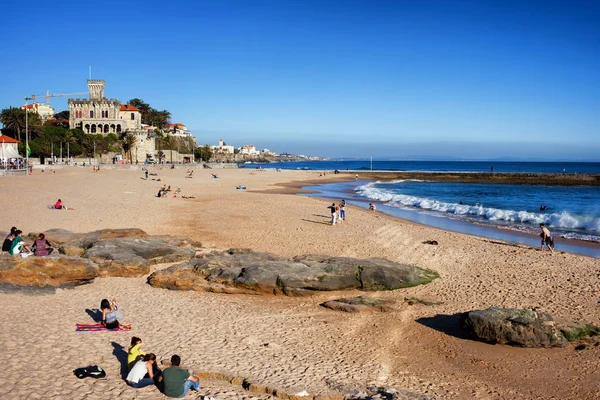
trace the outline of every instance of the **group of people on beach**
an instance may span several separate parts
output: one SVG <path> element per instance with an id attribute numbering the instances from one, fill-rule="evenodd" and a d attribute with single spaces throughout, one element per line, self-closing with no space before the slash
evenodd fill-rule
<path id="1" fill-rule="evenodd" d="M 199 379 L 195 376 L 191 375 L 187 370 L 180 367 L 181 363 L 181 359 L 179 355 L 172 355 L 170 360 L 171 366 L 168 367 L 161 371 L 157 364 L 156 354 L 152 353 L 145 353 L 141 348 L 143 342 L 141 338 L 133 336 L 128 350 L 127 357 L 128 372 L 125 378 L 126 383 L 133 388 L 142 388 L 152 385 L 156 385 L 158 389 L 168 397 L 175 398 L 181 398 L 185 396 L 190 389 L 198 391 L 200 387 Z M 102 317 L 101 324 L 108 329 L 118 329 L 120 325 L 119 319 L 124 318 L 115 299 L 103 299 L 100 306 L 102 313 Z"/>
<path id="2" fill-rule="evenodd" d="M 343 200 L 337 206 L 333 202 L 331 206 L 328 206 L 328 210 L 329 208 L 331 212 L 331 225 L 335 225 L 337 223 L 335 222 L 341 223 L 346 220 L 346 204 L 345 200 Z M 339 214 L 339 219 L 338 216 L 338 212 Z"/>
<path id="3" fill-rule="evenodd" d="M 52 253 L 53 249 L 43 233 L 40 233 L 37 238 L 32 244 L 31 246 L 25 242 L 22 236 L 23 232 L 15 227 L 12 227 L 9 234 L 6 237 L 2 246 L 2 250 L 12 255 L 24 257 L 28 257 L 32 255 L 39 256 L 46 256 Z"/>

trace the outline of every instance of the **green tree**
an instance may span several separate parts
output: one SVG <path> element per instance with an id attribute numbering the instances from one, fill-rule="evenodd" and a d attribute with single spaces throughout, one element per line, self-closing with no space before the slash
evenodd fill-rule
<path id="1" fill-rule="evenodd" d="M 213 153 L 212 149 L 209 145 L 206 145 L 197 147 L 194 151 L 194 155 L 202 161 L 207 162 L 212 158 Z"/>
<path id="2" fill-rule="evenodd" d="M 5 126 L 6 130 L 12 132 L 15 139 L 21 141 L 21 133 L 25 128 L 25 111 L 18 108 L 10 107 L 8 109 L 3 109 L 0 113 L 0 122 Z"/>
<path id="3" fill-rule="evenodd" d="M 175 137 L 171 135 L 167 135 L 163 140 L 164 146 L 165 144 L 166 149 L 170 150 L 170 162 L 173 163 L 172 155 L 173 147 L 174 147 L 176 142 Z"/>
<path id="4" fill-rule="evenodd" d="M 69 120 L 70 118 L 70 111 L 68 110 L 64 110 L 54 115 L 54 119 L 59 120 Z"/>

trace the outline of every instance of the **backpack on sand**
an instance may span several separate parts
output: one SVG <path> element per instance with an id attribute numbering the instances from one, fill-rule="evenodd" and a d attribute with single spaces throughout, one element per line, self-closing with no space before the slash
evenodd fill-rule
<path id="1" fill-rule="evenodd" d="M 100 366 L 94 365 L 95 366 L 90 366 L 83 368 L 78 368 L 73 371 L 74 375 L 81 379 L 88 377 L 92 377 L 97 379 L 106 378 L 106 373 Z"/>

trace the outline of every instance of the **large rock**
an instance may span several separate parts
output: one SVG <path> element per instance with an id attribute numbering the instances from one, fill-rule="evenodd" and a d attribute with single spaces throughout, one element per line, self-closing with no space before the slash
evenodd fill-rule
<path id="1" fill-rule="evenodd" d="M 76 256 L 82 256 L 88 248 L 89 249 L 96 242 L 103 239 L 124 238 L 145 238 L 149 235 L 141 229 L 133 228 L 127 229 L 105 229 L 83 234 L 75 234 L 67 241 L 60 246 L 60 252 L 67 255 Z"/>
<path id="2" fill-rule="evenodd" d="M 100 276 L 113 276 L 126 277 L 141 276 L 150 273 L 150 265 L 161 263 L 171 263 L 175 262 L 188 261 L 194 257 L 196 250 L 190 247 L 179 247 L 155 240 L 150 240 L 134 237 L 124 237 L 126 238 L 108 239 L 99 240 L 92 244 L 84 253 L 83 257 L 91 259 L 99 265 L 100 269 Z"/>
<path id="3" fill-rule="evenodd" d="M 95 263 L 88 259 L 84 259 L 73 257 L 58 255 L 43 257 L 31 257 L 25 258 L 4 254 L 0 256 L 0 282 L 13 285 L 22 286 L 47 287 L 59 287 L 85 283 L 89 282 L 99 275 L 99 268 Z"/>
<path id="4" fill-rule="evenodd" d="M 414 266 L 394 263 L 384 259 L 358 259 L 312 255 L 302 256 L 289 259 L 272 254 L 254 252 L 249 250 L 231 249 L 224 252 L 215 252 L 207 254 L 183 264 L 176 265 L 154 273 L 147 280 L 152 286 L 178 290 L 191 290 L 233 293 L 259 293 L 294 295 L 305 295 L 320 291 L 327 291 L 357 289 L 369 291 L 380 290 L 388 290 L 428 283 L 437 277 L 437 273 Z"/>
<path id="5" fill-rule="evenodd" d="M 51 229 L 43 232 L 45 237 L 51 244 L 51 245 L 57 248 L 72 239 L 76 234 L 69 230 L 59 229 Z M 31 241 L 35 241 L 38 237 L 39 233 L 30 232 L 27 236 Z"/>
<path id="6" fill-rule="evenodd" d="M 492 307 L 485 310 L 478 310 L 467 312 L 461 316 L 461 324 L 478 338 L 487 342 L 526 347 L 561 347 L 566 344 L 567 340 L 549 314 L 528 309 L 521 309 Z"/>

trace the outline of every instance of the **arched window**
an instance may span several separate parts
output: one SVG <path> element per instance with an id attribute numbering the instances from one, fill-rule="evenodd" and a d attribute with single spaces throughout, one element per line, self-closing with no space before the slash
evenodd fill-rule
<path id="1" fill-rule="evenodd" d="M 94 118 L 94 111 L 92 110 L 90 110 L 90 118 Z"/>
<path id="2" fill-rule="evenodd" d="M 91 127 L 91 131 L 92 133 L 96 133 L 96 126 L 94 123 Z"/>

